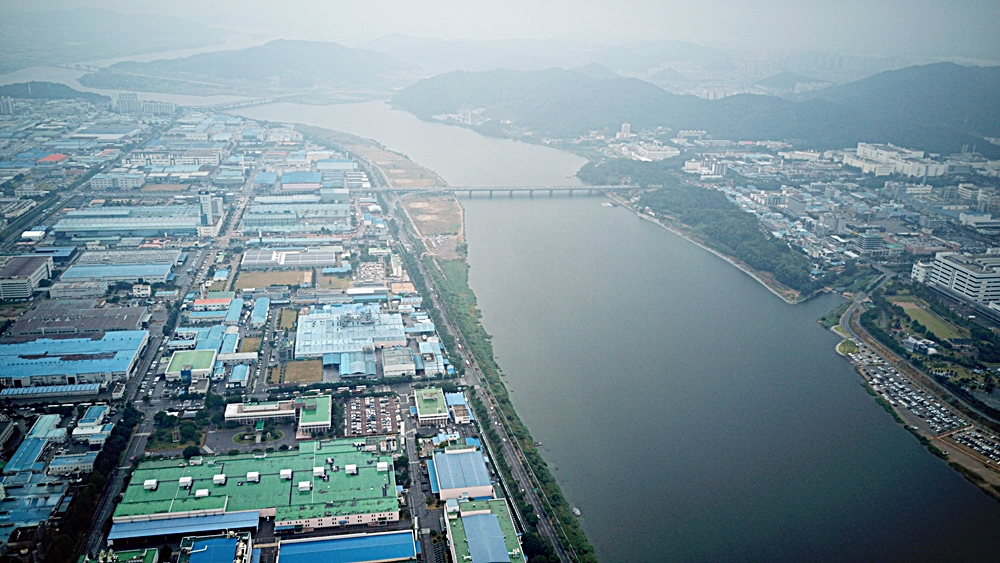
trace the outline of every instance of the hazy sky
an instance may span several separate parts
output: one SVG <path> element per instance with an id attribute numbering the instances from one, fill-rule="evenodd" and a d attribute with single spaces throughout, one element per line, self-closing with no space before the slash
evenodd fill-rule
<path id="1" fill-rule="evenodd" d="M 518 38 L 559 38 L 598 42 L 622 42 L 634 39 L 670 39 L 692 41 L 721 47 L 784 50 L 826 49 L 851 54 L 914 54 L 932 56 L 969 56 L 1000 60 L 1000 0 L 615 0 L 364 0 L 253 0 L 231 1 L 195 0 L 0 0 L 0 5 L 8 9 L 56 9 L 78 6 L 92 6 L 124 11 L 152 11 L 270 36 L 335 41 L 353 45 L 391 32 L 423 37 L 493 39 Z"/>

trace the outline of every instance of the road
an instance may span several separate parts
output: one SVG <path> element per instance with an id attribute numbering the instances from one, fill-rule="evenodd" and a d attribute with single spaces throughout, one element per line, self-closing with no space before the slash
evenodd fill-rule
<path id="1" fill-rule="evenodd" d="M 453 325 L 444 306 L 433 287 L 433 278 L 427 273 L 422 261 L 418 259 L 414 261 L 428 285 L 429 297 L 433 305 L 439 312 L 445 328 L 463 348 L 451 351 L 467 366 L 464 377 L 465 383 L 475 388 L 477 395 L 489 409 L 489 423 L 501 438 L 501 453 L 511 469 L 516 486 L 523 492 L 526 500 L 534 509 L 535 514 L 539 516 L 537 527 L 539 532 L 550 541 L 557 555 L 563 563 L 569 563 L 571 559 L 565 550 L 557 532 L 549 517 L 550 511 L 535 490 L 536 479 L 532 479 L 525 467 L 524 457 L 516 440 L 511 437 L 505 422 L 497 414 L 497 404 L 475 359 L 468 351 L 468 347 L 463 336 Z M 413 245 L 405 228 L 399 228 L 399 252 L 409 252 Z M 524 522 L 508 493 L 508 503 L 519 521 Z M 398 198 L 392 196 L 389 212 L 393 213 Z M 501 472 L 502 485 L 505 489 L 509 486 Z M 484 436 L 483 444 L 489 446 Z M 490 447 L 491 458 L 495 454 Z"/>

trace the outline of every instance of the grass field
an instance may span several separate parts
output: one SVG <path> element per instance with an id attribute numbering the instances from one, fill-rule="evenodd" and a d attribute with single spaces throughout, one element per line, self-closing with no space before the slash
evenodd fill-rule
<path id="1" fill-rule="evenodd" d="M 857 345 L 853 341 L 849 340 L 843 340 L 838 346 L 838 350 L 843 354 L 848 354 L 857 353 L 858 349 Z"/>
<path id="2" fill-rule="evenodd" d="M 899 297 L 897 298 L 890 298 L 891 301 L 903 308 L 907 315 L 913 320 L 918 322 L 941 339 L 969 338 L 969 333 L 964 329 L 957 327 L 926 308 L 923 302 L 913 297 Z"/>
<path id="3" fill-rule="evenodd" d="M 285 364 L 285 370 L 284 381 L 288 383 L 313 383 L 322 381 L 323 369 L 322 360 L 305 360 L 289 362 Z"/>
<path id="4" fill-rule="evenodd" d="M 347 289 L 350 285 L 350 277 L 342 277 L 338 275 L 319 275 L 317 278 L 317 287 L 321 288 L 340 289 Z"/>
<path id="5" fill-rule="evenodd" d="M 261 338 L 252 337 L 248 337 L 243 339 L 240 346 L 240 353 L 257 352 L 260 350 Z"/>
<path id="6" fill-rule="evenodd" d="M 281 311 L 281 315 L 279 323 L 279 328 L 284 329 L 290 329 L 294 328 L 295 322 L 297 321 L 298 313 L 296 310 L 290 309 L 284 309 Z"/>
<path id="7" fill-rule="evenodd" d="M 266 271 L 262 272 L 254 271 L 239 272 L 235 285 L 235 289 L 262 288 L 274 285 L 285 285 L 298 286 L 302 280 L 304 272 L 296 270 L 288 271 Z"/>
<path id="8" fill-rule="evenodd" d="M 283 371 L 282 366 L 274 366 L 269 369 L 268 376 L 268 382 L 274 384 L 281 382 L 282 374 Z"/>

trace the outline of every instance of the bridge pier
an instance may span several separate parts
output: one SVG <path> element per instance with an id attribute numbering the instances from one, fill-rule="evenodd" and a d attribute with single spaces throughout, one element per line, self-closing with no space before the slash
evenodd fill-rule
<path id="1" fill-rule="evenodd" d="M 510 190 L 509 193 L 509 197 L 512 198 L 513 198 L 514 194 L 514 190 Z"/>
<path id="2" fill-rule="evenodd" d="M 493 196 L 493 190 L 489 190 L 488 195 L 489 193 L 489 198 L 492 198 Z"/>
<path id="3" fill-rule="evenodd" d="M 593 194 L 593 190 L 591 189 L 589 190 L 588 191 L 588 196 L 594 195 Z"/>
<path id="4" fill-rule="evenodd" d="M 569 189 L 568 192 L 568 196 L 571 197 L 573 196 L 573 189 Z"/>
<path id="5" fill-rule="evenodd" d="M 550 189 L 549 192 L 549 196 L 552 197 L 553 197 L 554 193 L 554 190 Z"/>
<path id="6" fill-rule="evenodd" d="M 468 195 L 469 198 L 472 198 L 473 194 L 473 191 L 471 190 L 469 190 Z"/>
<path id="7" fill-rule="evenodd" d="M 533 198 L 533 196 L 534 190 L 532 189 L 530 190 L 529 191 L 529 197 L 532 198 Z"/>

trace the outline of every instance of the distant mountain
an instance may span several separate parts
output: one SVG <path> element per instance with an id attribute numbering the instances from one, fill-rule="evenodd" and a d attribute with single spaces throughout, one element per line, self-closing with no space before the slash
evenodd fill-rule
<path id="1" fill-rule="evenodd" d="M 594 79 L 603 79 L 620 78 L 620 75 L 609 69 L 597 63 L 590 63 L 590 64 L 580 67 L 572 69 L 571 70 Z"/>
<path id="2" fill-rule="evenodd" d="M 815 80 L 805 76 L 790 72 L 781 72 L 756 82 L 755 85 L 766 88 L 784 90 L 791 90 L 798 84 L 804 83 L 821 82 L 825 82 L 820 80 Z"/>
<path id="3" fill-rule="evenodd" d="M 931 127 L 945 127 L 990 137 L 1000 137 L 1000 66 L 986 67 L 971 67 L 948 63 L 938 63 L 885 72 L 851 83 L 813 93 L 808 97 L 856 107 L 867 113 L 895 121 L 919 123 Z"/>
<path id="4" fill-rule="evenodd" d="M 795 101 L 764 95 L 740 95 L 714 101 L 672 94 L 648 82 L 624 78 L 596 79 L 577 72 L 558 69 L 523 72 L 502 70 L 479 73 L 454 72 L 422 80 L 400 91 L 392 100 L 392 106 L 409 111 L 423 119 L 464 110 L 483 109 L 480 115 L 490 120 L 475 127 L 489 135 L 518 137 L 529 131 L 536 136 L 567 138 L 606 128 L 616 130 L 622 122 L 631 122 L 633 130 L 662 126 L 677 129 L 705 129 L 716 137 L 746 140 L 786 140 L 804 148 L 841 148 L 855 145 L 858 141 L 895 143 L 934 152 L 951 153 L 975 144 L 983 152 L 1000 157 L 1000 148 L 986 143 L 980 135 L 1000 136 L 989 124 L 996 122 L 1000 107 L 996 99 L 977 91 L 990 83 L 979 76 L 990 74 L 978 68 L 961 67 L 950 79 L 952 97 L 933 98 L 933 105 L 919 112 L 885 111 L 881 108 L 894 98 L 901 102 L 916 93 L 902 82 L 878 88 L 863 85 L 836 90 L 840 99 L 811 98 Z M 947 108 L 963 108 L 970 119 L 962 125 L 954 119 L 930 121 L 921 116 L 939 114 L 952 116 L 955 112 Z M 995 96 L 1000 89 L 993 87 L 984 90 Z"/>
<path id="5" fill-rule="evenodd" d="M 0 21 L 0 71 L 5 72 L 37 65 L 44 61 L 70 63 L 103 59 L 153 52 L 201 47 L 224 43 L 224 36 L 201 23 L 157 14 L 128 14 L 96 8 L 78 8 L 74 10 L 18 12 L 5 10 Z"/>
<path id="6" fill-rule="evenodd" d="M 0 86 L 0 96 L 27 99 L 82 99 L 94 103 L 111 103 L 110 97 L 94 93 L 78 91 L 63 84 L 47 82 L 18 83 Z"/>
<path id="7" fill-rule="evenodd" d="M 374 85 L 396 79 L 399 74 L 413 67 L 383 53 L 365 49 L 353 49 L 335 43 L 287 40 L 275 40 L 259 46 L 238 50 L 204 53 L 188 57 L 147 62 L 122 62 L 83 77 L 79 81 L 86 86 L 105 88 L 122 88 L 159 91 L 163 84 L 170 81 L 193 88 L 203 85 L 217 88 L 250 91 L 311 88 L 316 87 L 356 87 Z"/>

